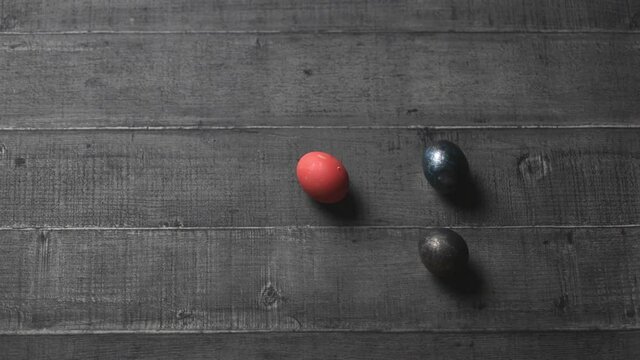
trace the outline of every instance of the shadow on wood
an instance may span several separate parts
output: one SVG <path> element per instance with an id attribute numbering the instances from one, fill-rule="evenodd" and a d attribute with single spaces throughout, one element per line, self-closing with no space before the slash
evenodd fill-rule
<path id="1" fill-rule="evenodd" d="M 473 263 L 471 261 L 466 267 L 457 274 L 447 277 L 434 277 L 441 288 L 455 295 L 463 296 L 468 295 L 481 296 L 484 290 L 484 281 L 482 273 L 479 267 Z"/>
<path id="2" fill-rule="evenodd" d="M 353 187 L 350 187 L 349 192 L 345 199 L 335 204 L 327 204 L 321 203 L 311 200 L 315 205 L 315 207 L 319 209 L 330 218 L 338 220 L 342 220 L 348 222 L 358 220 L 360 217 L 361 202 L 357 192 Z"/>
<path id="3" fill-rule="evenodd" d="M 463 211 L 472 211 L 479 210 L 483 205 L 483 192 L 476 179 L 470 176 L 455 192 L 448 194 L 441 194 L 441 197 L 449 204 Z"/>

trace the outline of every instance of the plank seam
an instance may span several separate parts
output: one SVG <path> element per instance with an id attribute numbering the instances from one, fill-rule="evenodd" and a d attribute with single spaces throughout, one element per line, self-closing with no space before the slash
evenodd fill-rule
<path id="1" fill-rule="evenodd" d="M 276 330 L 272 329 L 258 330 L 32 330 L 0 331 L 0 336 L 35 336 L 58 335 L 62 336 L 67 335 L 104 335 L 125 334 L 148 335 L 177 335 L 200 334 L 284 334 L 301 333 L 305 334 L 322 333 L 350 333 L 373 334 L 408 334 L 415 333 L 452 334 L 473 334 L 496 333 L 562 333 L 577 332 L 581 333 L 596 332 L 640 332 L 640 328 L 619 327 L 615 328 L 565 328 L 531 329 L 522 328 L 512 329 L 501 329 L 497 328 L 481 329 L 320 329 L 298 330 Z"/>
<path id="2" fill-rule="evenodd" d="M 354 130 L 460 130 L 500 130 L 537 129 L 640 129 L 640 124 L 584 124 L 580 125 L 464 125 L 445 125 L 441 126 L 435 125 L 397 125 L 363 126 L 299 125 L 292 126 L 284 125 L 258 125 L 236 126 L 118 126 L 97 126 L 75 127 L 62 127 L 58 128 L 50 127 L 0 127 L 0 132 L 9 132 L 14 131 L 18 132 L 57 131 L 190 131 L 213 130 L 262 130 L 317 129 Z"/>
<path id="3" fill-rule="evenodd" d="M 164 231 L 169 230 L 173 231 L 177 230 L 186 231 L 245 230 L 285 230 L 308 229 L 320 230 L 325 229 L 378 229 L 382 230 L 386 229 L 409 230 L 413 229 L 418 230 L 422 229 L 427 230 L 440 228 L 463 229 L 499 229 L 512 230 L 523 229 L 581 229 L 634 228 L 640 227 L 640 224 L 618 224 L 608 225 L 603 225 L 501 225 L 479 226 L 468 225 L 460 226 L 421 226 L 417 225 L 387 226 L 373 226 L 361 225 L 351 226 L 347 225 L 341 226 L 290 225 L 276 226 L 215 226 L 193 227 L 102 227 L 95 226 L 77 227 L 51 227 L 47 226 L 33 227 L 14 227 L 8 226 L 0 227 L 0 231 L 106 231 Z"/>
<path id="4" fill-rule="evenodd" d="M 505 34 L 530 35 L 547 34 L 552 35 L 579 34 L 632 35 L 639 35 L 640 31 L 636 30 L 612 30 L 584 29 L 578 30 L 564 29 L 546 30 L 542 29 L 538 30 L 438 30 L 355 30 L 328 29 L 324 30 L 300 30 L 296 31 L 286 30 L 212 30 L 192 31 L 170 30 L 165 31 L 153 30 L 146 31 L 124 30 L 87 30 L 65 31 L 42 31 L 28 32 L 14 31 L 0 32 L 0 35 L 18 36 L 31 35 L 121 35 L 299 35 L 331 35 L 335 34 L 340 35 L 365 35 L 370 34 L 374 35 L 393 34 L 422 34 L 426 35 L 435 34 L 474 34 L 489 35 L 493 34 L 500 35 Z"/>

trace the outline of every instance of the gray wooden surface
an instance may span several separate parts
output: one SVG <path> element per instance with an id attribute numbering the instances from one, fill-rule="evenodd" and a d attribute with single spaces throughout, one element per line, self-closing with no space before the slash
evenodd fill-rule
<path id="1" fill-rule="evenodd" d="M 10 131 L 0 133 L 0 222 L 0 226 L 21 227 L 55 226 L 150 227 L 337 225 L 508 226 L 539 225 L 615 225 L 636 224 L 640 213 L 639 179 L 640 175 L 640 129 L 474 129 L 452 130 L 396 129 L 286 129 L 220 130 Z M 350 172 L 352 195 L 344 205 L 322 206 L 311 201 L 300 189 L 294 174 L 297 158 L 306 152 L 320 149 L 337 154 Z M 441 198 L 428 184 L 422 172 L 421 155 L 424 145 L 439 139 L 456 141 L 468 154 L 476 186 L 458 199 Z"/>
<path id="2" fill-rule="evenodd" d="M 267 330 L 298 331 L 319 330 L 454 331 L 458 330 L 523 331 L 613 329 L 635 329 L 640 317 L 636 311 L 640 290 L 636 282 L 640 267 L 639 228 L 474 228 L 457 230 L 467 239 L 471 254 L 470 272 L 459 279 L 447 282 L 435 280 L 425 270 L 417 255 L 417 239 L 426 235 L 428 228 L 393 228 L 291 227 L 217 230 L 72 230 L 37 231 L 7 230 L 0 232 L 5 260 L 0 265 L 0 332 L 37 331 L 54 332 L 72 330 L 126 331 L 139 330 Z"/>
<path id="3" fill-rule="evenodd" d="M 2 95 L 2 128 L 50 128 L 128 126 L 343 126 L 418 125 L 422 126 L 571 125 L 639 125 L 640 101 L 640 38 L 635 34 L 592 34 L 574 33 L 528 34 L 475 33 L 453 34 L 407 33 L 361 34 L 124 34 L 21 35 L 0 36 L 0 91 Z"/>
<path id="4" fill-rule="evenodd" d="M 514 2 L 505 0 L 295 1 L 114 0 L 62 1 L 17 0 L 0 3 L 0 257 L 0 359 L 168 359 L 172 358 L 257 359 L 471 359 L 635 359 L 640 357 L 640 221 L 640 55 L 640 2 L 635 0 Z M 352 197 L 338 206 L 321 206 L 308 199 L 297 186 L 293 171 L 298 157 L 309 150 L 324 150 L 341 157 L 350 173 Z M 475 184 L 456 199 L 435 195 L 423 177 L 419 159 L 424 146 L 440 138 L 458 142 L 470 160 Z M 471 270 L 456 281 L 444 282 L 431 277 L 419 261 L 416 242 L 435 226 L 452 226 L 466 238 L 471 251 Z"/>
<path id="5" fill-rule="evenodd" d="M 376 360 L 400 359 L 413 360 L 436 359 L 449 360 L 484 359 L 535 360 L 614 360 L 637 359 L 640 355 L 640 331 L 544 332 L 506 332 L 490 333 L 482 332 L 428 333 L 353 333 L 297 333 L 205 334 L 138 335 L 132 334 L 58 336 L 54 335 L 24 336 L 0 336 L 0 351 L 8 358 L 28 357 L 34 359 L 145 359 L 154 360 L 177 359 L 250 359 L 318 360 L 333 359 Z"/>
<path id="6" fill-rule="evenodd" d="M 88 0 L 82 1 L 58 0 L 54 3 L 38 0 L 4 1 L 1 9 L 0 28 L 4 32 L 117 31 L 331 31 L 526 31 L 565 30 L 596 31 L 637 31 L 640 26 L 640 3 L 633 0 L 562 0 L 550 1 L 472 0 L 352 0 L 348 1 L 336 0 L 252 0 L 248 1 L 226 0 L 216 1 L 200 0 L 182 1 L 162 0 Z"/>

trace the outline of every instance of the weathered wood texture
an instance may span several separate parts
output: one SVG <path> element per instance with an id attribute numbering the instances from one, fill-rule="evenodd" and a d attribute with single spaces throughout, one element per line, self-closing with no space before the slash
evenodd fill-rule
<path id="1" fill-rule="evenodd" d="M 591 332 L 471 333 L 398 333 L 394 334 L 364 333 L 317 333 L 225 334 L 147 335 L 116 334 L 112 335 L 32 336 L 0 336 L 0 358 L 41 360 L 50 359 L 151 359 L 155 360 L 172 359 L 283 359 L 307 360 L 346 359 L 380 360 L 397 359 L 409 360 L 440 359 L 452 360 L 463 359 L 521 360 L 602 360 L 624 360 L 640 358 L 640 333 L 636 331 L 595 331 Z"/>
<path id="2" fill-rule="evenodd" d="M 476 225 L 480 226 L 521 225 L 588 225 L 637 224 L 640 213 L 640 141 L 640 129 L 512 129 L 437 131 L 429 132 L 413 129 L 261 129 L 257 130 L 129 131 L 4 131 L 0 136 L 0 225 L 18 227 L 62 226 L 141 227 L 176 226 L 374 225 Z M 310 200 L 300 189 L 295 176 L 296 162 L 301 155 L 311 150 L 325 150 L 341 158 L 350 173 L 352 198 L 336 206 L 322 206 Z M 475 186 L 457 199 L 442 198 L 429 186 L 422 172 L 421 158 L 424 145 L 437 139 L 449 139 L 458 143 L 467 154 L 475 179 Z"/>
<path id="3" fill-rule="evenodd" d="M 440 282 L 430 275 L 419 260 L 416 243 L 429 229 L 357 228 L 344 227 L 304 228 L 191 230 L 65 230 L 45 231 L 7 230 L 0 232 L 3 260 L 0 264 L 0 331 L 25 330 L 51 331 L 86 330 L 450 330 L 471 329 L 475 330 L 638 329 L 640 315 L 640 264 L 636 261 L 640 255 L 640 228 L 546 229 L 458 229 L 470 246 L 472 270 L 458 281 Z"/>
<path id="4" fill-rule="evenodd" d="M 213 36 L 192 34 L 0 36 L 0 127 L 39 127 L 201 125 L 241 126 L 246 125 L 515 125 L 640 124 L 640 37 L 633 35 L 605 34 L 480 34 L 297 34 L 230 34 Z"/>
<path id="5" fill-rule="evenodd" d="M 0 332 L 31 336 L 0 335 L 0 358 L 342 358 L 625 359 L 640 358 L 640 262 L 640 183 L 640 101 L 640 2 L 623 0 L 516 2 L 508 0 L 290 1 L 278 0 L 224 1 L 117 0 L 59 1 L 21 0 L 0 4 L 0 128 L 49 128 L 53 131 L 0 131 L 0 227 L 48 227 L 44 229 L 0 230 Z M 308 150 L 327 150 L 341 157 L 351 172 L 353 196 L 341 206 L 318 206 L 301 193 L 293 177 L 296 159 Z M 439 138 L 455 140 L 468 153 L 476 185 L 458 199 L 440 199 L 423 179 L 419 158 L 425 144 Z M 418 259 L 416 242 L 429 231 L 419 225 L 457 225 L 471 248 L 472 268 L 463 278 L 444 283 L 430 276 Z M 630 129 L 499 129 L 424 131 L 406 125 L 434 126 L 555 125 L 600 125 L 629 125 Z M 177 334 L 186 331 L 276 331 L 269 333 Z M 122 126 L 165 127 L 157 131 L 90 129 Z M 222 227 L 203 229 L 109 229 L 119 227 Z M 177 331 L 171 335 L 144 335 L 141 331 Z M 364 129 L 317 128 L 329 126 L 360 126 Z M 166 127 L 210 127 L 202 131 Z M 107 330 L 115 334 L 71 334 Z M 69 226 L 101 229 L 50 229 Z"/>
<path id="6" fill-rule="evenodd" d="M 241 1 L 234 0 L 214 1 L 204 0 L 186 1 L 164 0 L 95 0 L 83 1 L 61 0 L 49 2 L 39 0 L 3 1 L 0 16 L 0 31 L 10 32 L 73 31 L 358 31 L 510 31 L 547 30 L 628 31 L 640 28 L 640 5 L 637 1 L 619 0 L 580 0 L 528 1 L 522 2 L 507 0 L 428 0 L 424 1 L 410 0 L 389 1 L 383 0 L 360 0 L 350 1 L 334 0 L 316 1 L 263 0 Z"/>

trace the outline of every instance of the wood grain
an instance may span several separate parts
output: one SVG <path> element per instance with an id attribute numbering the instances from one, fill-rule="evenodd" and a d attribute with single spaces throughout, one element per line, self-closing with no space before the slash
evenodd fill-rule
<path id="1" fill-rule="evenodd" d="M 369 333 L 292 333 L 246 334 L 134 335 L 130 334 L 53 336 L 0 336 L 0 350 L 7 359 L 152 359 L 156 360 L 171 359 L 294 359 L 298 360 L 353 359 L 373 360 L 399 358 L 408 360 L 437 359 L 455 360 L 459 359 L 532 360 L 586 360 L 595 359 L 626 360 L 640 357 L 640 333 L 636 331 L 596 331 L 592 332 L 469 333 L 452 333 L 448 334 L 418 333 L 383 334 Z"/>
<path id="2" fill-rule="evenodd" d="M 0 36 L 0 127 L 36 127 L 45 128 L 131 126 L 291 126 L 455 125 L 638 125 L 640 109 L 640 37 L 627 34 L 481 34 L 225 34 L 211 36 L 204 34 L 159 34 Z"/>
<path id="3" fill-rule="evenodd" d="M 84 227 L 160 227 L 329 225 L 510 226 L 551 225 L 598 225 L 637 224 L 640 213 L 639 129 L 504 129 L 427 131 L 415 129 L 241 129 L 237 130 L 107 131 L 5 131 L 0 134 L 0 225 L 7 227 Z M 295 166 L 299 157 L 311 150 L 324 150 L 341 158 L 350 174 L 352 196 L 343 203 L 335 206 L 323 206 L 312 201 L 301 191 L 295 176 Z M 469 159 L 475 185 L 452 199 L 441 197 L 429 186 L 422 172 L 421 158 L 424 145 L 439 139 L 449 139 L 459 144 Z"/>
<path id="4" fill-rule="evenodd" d="M 0 358 L 59 358 L 424 359 L 640 359 L 639 167 L 640 2 L 624 0 L 515 2 L 508 0 L 215 1 L 125 0 L 56 1 L 20 0 L 0 4 L 0 333 Z M 326 150 L 341 157 L 352 174 L 352 196 L 339 206 L 319 206 L 302 194 L 292 174 L 297 158 L 308 150 Z M 422 177 L 419 159 L 424 145 L 442 137 L 457 142 L 469 154 L 475 184 L 453 200 L 437 196 Z M 416 242 L 433 226 L 454 225 L 470 244 L 471 268 L 462 277 L 445 282 L 430 276 L 418 259 Z M 439 131 L 425 130 L 425 126 L 450 127 Z M 546 129 L 494 128 L 500 127 L 550 127 Z"/>
<path id="5" fill-rule="evenodd" d="M 548 229 L 457 229 L 470 246 L 471 271 L 460 279 L 442 282 L 432 277 L 419 260 L 416 242 L 427 234 L 428 229 L 331 227 L 327 228 L 274 228 L 198 230 L 77 230 L 33 231 L 7 230 L 0 232 L 3 260 L 0 264 L 0 330 L 7 332 L 23 330 L 52 332 L 110 330 L 374 330 L 433 331 L 492 330 L 511 331 L 638 328 L 640 307 L 640 264 L 636 261 L 640 253 L 640 228 Z"/>
<path id="6" fill-rule="evenodd" d="M 466 1 L 428 0 L 424 1 L 408 0 L 391 1 L 379 0 L 336 0 L 314 1 L 259 0 L 243 1 L 226 0 L 213 2 L 205 0 L 180 1 L 170 0 L 93 0 L 85 1 L 59 0 L 54 3 L 34 0 L 4 2 L 0 14 L 0 30 L 16 32 L 71 31 L 334 31 L 502 31 L 557 30 L 616 31 L 635 30 L 640 26 L 638 21 L 640 6 L 636 1 L 615 0 L 597 1 L 592 0 L 580 1 L 558 0 L 554 1 L 516 2 L 508 0 L 478 0 Z"/>

